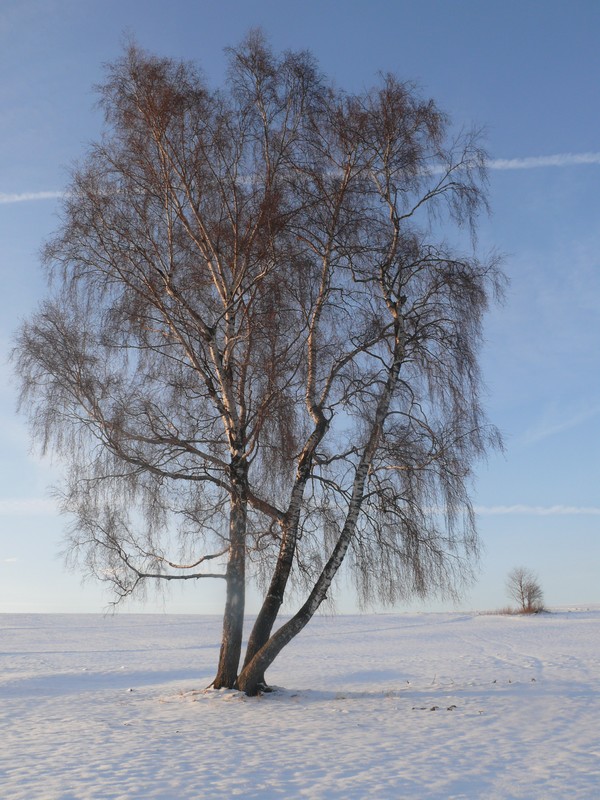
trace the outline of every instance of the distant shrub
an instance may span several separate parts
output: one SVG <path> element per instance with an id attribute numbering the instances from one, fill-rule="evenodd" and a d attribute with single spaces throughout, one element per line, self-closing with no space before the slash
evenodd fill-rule
<path id="1" fill-rule="evenodd" d="M 496 613 L 500 615 L 515 615 L 521 612 L 518 611 L 510 606 L 506 606 L 506 607 L 499 609 L 494 613 Z"/>

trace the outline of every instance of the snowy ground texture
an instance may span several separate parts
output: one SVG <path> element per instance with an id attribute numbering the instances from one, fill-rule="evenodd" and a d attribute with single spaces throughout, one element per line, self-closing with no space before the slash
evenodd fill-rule
<path id="1" fill-rule="evenodd" d="M 202 691 L 213 677 L 219 646 L 219 620 L 212 617 L 136 615 L 0 615 L 0 797 L 4 800 L 194 800 L 201 798 L 390 798 L 503 798 L 591 800 L 600 797 L 600 609 L 580 609 L 527 618 L 452 614 L 377 615 L 318 618 L 283 652 L 267 677 L 283 689 L 254 699 L 232 692 Z"/>

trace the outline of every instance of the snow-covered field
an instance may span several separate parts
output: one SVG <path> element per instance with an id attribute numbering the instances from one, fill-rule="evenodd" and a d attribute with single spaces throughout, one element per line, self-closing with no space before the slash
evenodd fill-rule
<path id="1" fill-rule="evenodd" d="M 282 691 L 252 699 L 233 692 L 202 691 L 213 677 L 219 646 L 219 621 L 216 617 L 153 615 L 0 615 L 0 797 L 4 800 L 188 800 L 200 798 L 478 798 L 550 798 L 591 800 L 600 797 L 600 609 L 558 612 L 529 618 L 455 614 L 372 615 L 317 618 L 282 654 L 267 676 Z"/>

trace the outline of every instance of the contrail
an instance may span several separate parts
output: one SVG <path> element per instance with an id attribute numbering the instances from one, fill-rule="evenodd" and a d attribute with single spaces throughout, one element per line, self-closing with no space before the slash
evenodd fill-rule
<path id="1" fill-rule="evenodd" d="M 564 167 L 580 165 L 600 165 L 600 152 L 590 152 L 586 153 L 566 153 L 543 156 L 533 156 L 521 158 L 503 159 L 490 159 L 485 163 L 488 168 L 494 170 L 524 170 L 548 167 Z M 65 191 L 40 191 L 36 192 L 10 193 L 0 193 L 0 204 L 9 204 L 57 199 L 65 195 Z M 439 168 L 431 168 L 430 172 L 436 173 L 443 170 Z"/>
<path id="2" fill-rule="evenodd" d="M 488 160 L 487 164 L 488 168 L 498 170 L 507 170 L 532 169 L 546 167 L 562 167 L 591 164 L 600 164 L 600 152 L 590 152 L 578 154 L 569 153 L 541 156 L 507 159 L 494 159 Z"/>
<path id="3" fill-rule="evenodd" d="M 23 202 L 27 202 L 54 199 L 60 198 L 64 196 L 64 192 L 60 191 L 41 191 L 37 192 L 30 192 L 7 194 L 9 193 L 0 193 L 0 204 L 11 204 Z"/>

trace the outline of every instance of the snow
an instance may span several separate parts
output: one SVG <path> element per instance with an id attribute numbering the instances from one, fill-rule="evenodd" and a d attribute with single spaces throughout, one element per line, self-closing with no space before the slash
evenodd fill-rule
<path id="1" fill-rule="evenodd" d="M 212 679 L 218 655 L 220 620 L 216 617 L 161 615 L 0 615 L 0 796 L 5 800 L 196 800 L 200 798 L 457 798 L 565 798 L 587 800 L 600 796 L 600 608 L 522 617 L 467 614 L 366 615 L 316 618 L 279 657 L 267 677 L 282 690 L 252 699 L 235 692 L 204 690 Z"/>

